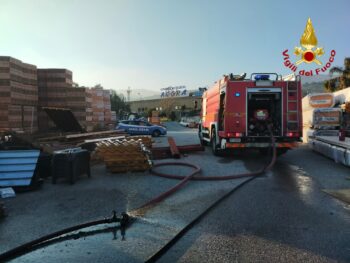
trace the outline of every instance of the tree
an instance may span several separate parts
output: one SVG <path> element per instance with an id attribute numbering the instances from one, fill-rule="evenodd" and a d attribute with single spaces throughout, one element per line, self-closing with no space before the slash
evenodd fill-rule
<path id="1" fill-rule="evenodd" d="M 101 84 L 97 84 L 93 87 L 96 88 L 103 88 Z"/>
<path id="2" fill-rule="evenodd" d="M 332 67 L 329 72 L 330 76 L 333 76 L 334 73 L 342 74 L 343 73 L 343 69 L 342 67 L 334 66 L 336 67 Z"/>
<path id="3" fill-rule="evenodd" d="M 160 118 L 165 117 L 167 116 L 165 112 L 166 111 L 162 111 L 159 113 L 159 117 L 162 117 Z"/>
<path id="4" fill-rule="evenodd" d="M 350 57 L 348 57 L 344 59 L 344 68 L 342 67 L 336 66 L 331 68 L 329 72 L 330 76 L 333 77 L 334 73 L 340 74 L 339 75 L 339 76 L 324 82 L 324 86 L 327 91 L 331 91 L 331 92 L 349 87 L 350 87 Z"/>
<path id="5" fill-rule="evenodd" d="M 112 111 L 115 111 L 118 116 L 122 115 L 125 112 L 130 112 L 130 105 L 125 102 L 125 100 L 124 96 L 120 96 L 115 92 L 117 91 L 112 90 L 110 99 L 111 101 L 111 107 Z"/>
<path id="6" fill-rule="evenodd" d="M 176 113 L 173 111 L 171 111 L 169 115 L 169 117 L 173 122 L 176 118 Z"/>
<path id="7" fill-rule="evenodd" d="M 337 78 L 334 78 L 324 81 L 324 89 L 329 92 L 333 92 L 338 90 L 339 88 L 337 84 Z"/>

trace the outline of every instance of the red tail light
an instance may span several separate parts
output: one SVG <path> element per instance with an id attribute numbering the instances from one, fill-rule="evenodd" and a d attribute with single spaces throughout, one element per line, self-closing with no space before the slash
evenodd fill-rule
<path id="1" fill-rule="evenodd" d="M 227 137 L 241 137 L 244 135 L 241 133 L 236 132 L 232 133 L 227 133 Z"/>
<path id="2" fill-rule="evenodd" d="M 288 137 L 299 137 L 299 132 L 287 132 L 286 135 Z"/>

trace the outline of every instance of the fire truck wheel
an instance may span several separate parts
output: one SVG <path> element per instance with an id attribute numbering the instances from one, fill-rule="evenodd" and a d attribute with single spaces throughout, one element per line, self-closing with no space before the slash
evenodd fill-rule
<path id="1" fill-rule="evenodd" d="M 214 128 L 211 133 L 211 139 L 212 151 L 214 155 L 219 155 L 219 153 L 217 141 L 215 130 Z"/>
<path id="2" fill-rule="evenodd" d="M 208 142 L 202 139 L 200 139 L 200 142 L 202 146 L 207 146 L 208 144 Z"/>
<path id="3" fill-rule="evenodd" d="M 263 155 L 267 155 L 269 153 L 269 149 L 267 148 L 260 148 L 259 151 L 260 154 Z"/>
<path id="4" fill-rule="evenodd" d="M 200 142 L 201 145 L 203 146 L 207 146 L 208 144 L 208 142 L 203 139 L 203 134 L 202 136 L 201 130 L 199 130 L 198 135 Z"/>
<path id="5" fill-rule="evenodd" d="M 202 128 L 202 127 L 200 124 L 198 127 L 198 135 L 200 142 L 201 145 L 203 146 L 207 146 L 208 144 L 208 142 L 203 139 Z"/>
<path id="6" fill-rule="evenodd" d="M 288 150 L 287 148 L 281 148 L 277 149 L 277 153 L 276 151 L 277 156 L 280 156 L 286 153 Z"/>

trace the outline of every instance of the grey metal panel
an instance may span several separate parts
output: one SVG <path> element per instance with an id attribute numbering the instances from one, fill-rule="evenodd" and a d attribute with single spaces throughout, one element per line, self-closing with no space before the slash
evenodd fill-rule
<path id="1" fill-rule="evenodd" d="M 25 186 L 29 185 L 34 174 L 40 152 L 39 150 L 9 150 L 5 151 L 0 151 L 0 186 Z"/>
<path id="2" fill-rule="evenodd" d="M 247 91 L 248 93 L 257 92 L 263 92 L 261 93 L 268 92 L 281 92 L 281 88 L 277 87 L 263 88 L 264 87 L 260 88 L 248 88 Z"/>

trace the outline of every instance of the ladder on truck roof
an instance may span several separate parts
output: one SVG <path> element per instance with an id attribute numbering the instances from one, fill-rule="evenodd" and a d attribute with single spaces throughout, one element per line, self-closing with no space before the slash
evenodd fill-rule
<path id="1" fill-rule="evenodd" d="M 298 114 L 299 106 L 299 84 L 300 76 L 296 76 L 295 81 L 287 81 L 287 102 L 286 106 L 287 110 L 287 131 L 290 132 L 298 132 L 299 130 L 299 112 Z"/>

